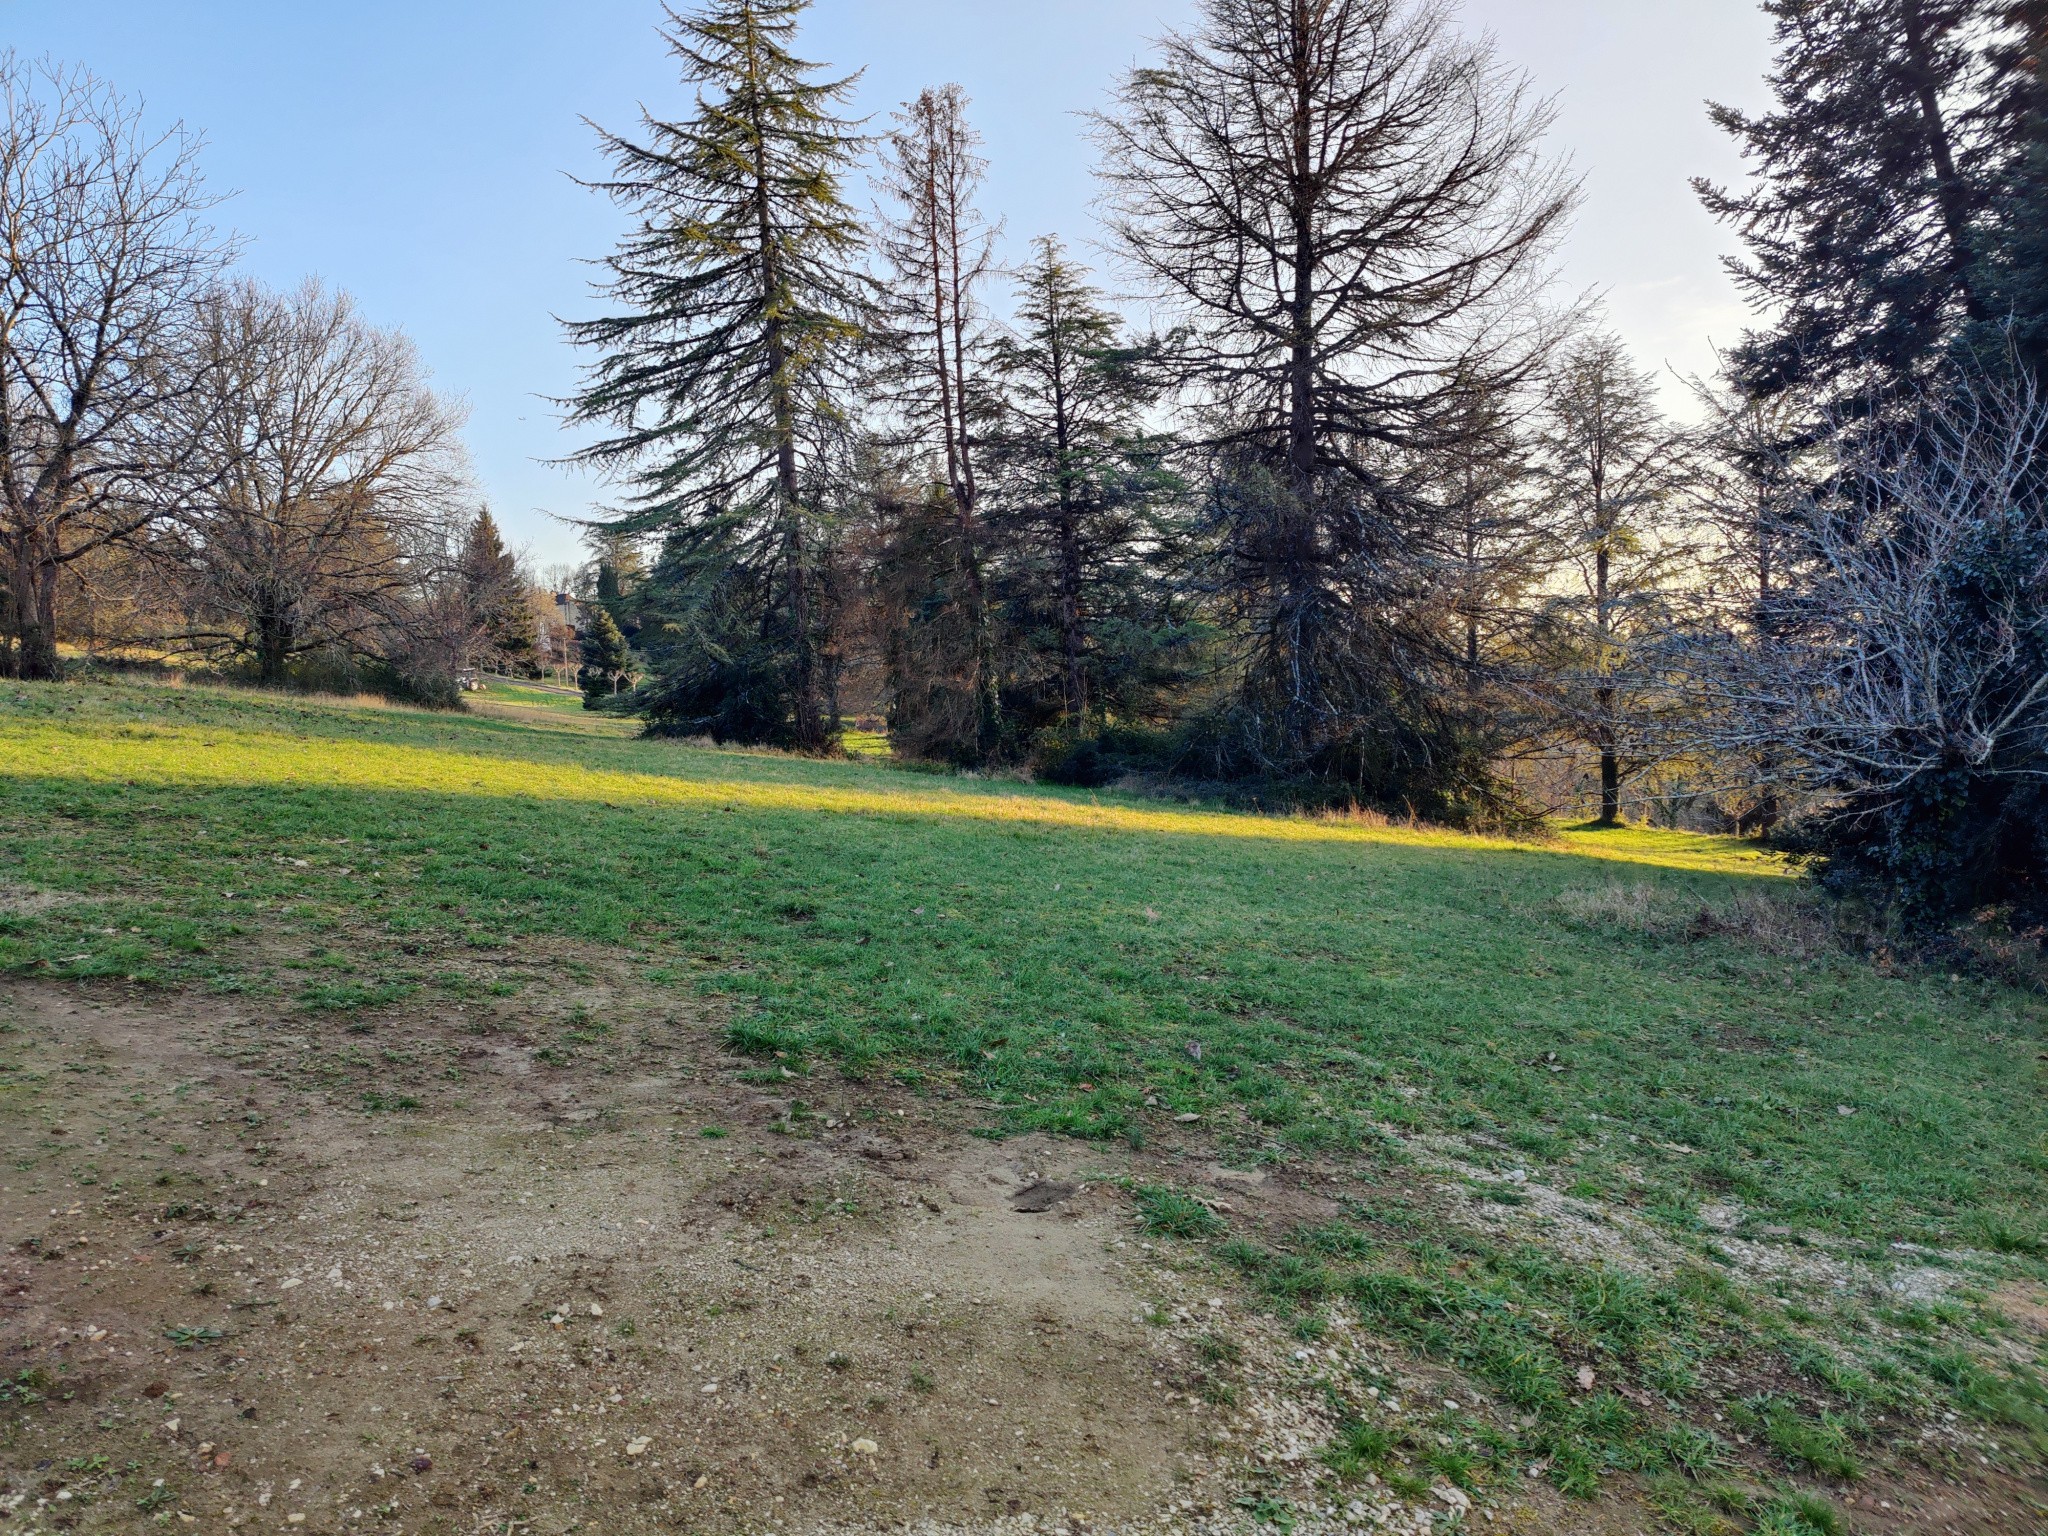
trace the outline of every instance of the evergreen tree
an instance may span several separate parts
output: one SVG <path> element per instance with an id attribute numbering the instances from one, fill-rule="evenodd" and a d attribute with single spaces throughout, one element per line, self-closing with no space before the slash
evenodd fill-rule
<path id="1" fill-rule="evenodd" d="M 854 355 L 863 334 L 866 294 L 856 270 L 863 234 L 840 188 L 863 143 L 840 112 L 854 81 L 828 78 L 792 50 L 806 0 L 711 0 L 698 12 L 670 14 L 664 37 L 698 103 L 694 116 L 674 122 L 644 114 L 641 139 L 604 135 L 614 174 L 600 185 L 637 223 L 606 264 L 612 313 L 570 325 L 572 338 L 600 354 L 572 403 L 572 419 L 607 431 L 580 458 L 629 477 L 634 500 L 618 531 L 664 533 L 667 588 L 658 600 L 673 621 L 664 664 L 696 679 L 685 696 L 740 689 L 758 702 L 739 712 L 759 739 L 819 752 L 829 746 L 816 570 L 829 529 L 816 508 Z M 655 728 L 689 728 L 660 716 L 658 687 L 648 695 Z"/>
<path id="2" fill-rule="evenodd" d="M 1759 395 L 1812 386 L 1844 396 L 1902 389 L 1926 378 L 1968 328 L 2000 318 L 1988 221 L 2012 172 L 2014 137 L 1997 110 L 1999 68 L 1983 43 L 2010 0 L 1764 0 L 1776 24 L 1777 55 L 1770 81 L 1777 105 L 1760 116 L 1717 105 L 1713 119 L 1737 139 L 1751 165 L 1753 185 L 1739 192 L 1697 182 L 1706 207 L 1738 230 L 1749 252 L 1732 270 L 1756 306 L 1775 318 L 1749 335 L 1730 359 L 1732 373 L 1746 392 Z"/>
<path id="3" fill-rule="evenodd" d="M 578 685 L 585 695 L 585 709 L 595 709 L 619 694 L 631 675 L 631 654 L 625 636 L 609 612 L 602 605 L 586 605 L 580 648 L 581 665 L 578 674 Z"/>
<path id="4" fill-rule="evenodd" d="M 1995 102 L 1996 125 L 2007 151 L 2008 179 L 1992 202 L 1993 319 L 2008 332 L 2010 349 L 2038 382 L 2048 373 L 2048 0 L 2012 0 L 2005 10 L 2005 32 L 1990 53 L 1999 86 Z M 1983 350 L 1987 361 L 1997 348 L 2008 344 L 2008 336 L 1997 336 Z"/>
<path id="5" fill-rule="evenodd" d="M 1074 730 L 1138 700 L 1145 669 L 1140 655 L 1170 646 L 1167 605 L 1145 600 L 1155 562 L 1173 541 L 1163 514 L 1172 483 L 1162 467 L 1166 443 L 1145 431 L 1144 414 L 1159 396 L 1154 357 L 1124 340 L 1120 323 L 1056 238 L 1046 237 L 1020 276 L 1020 302 L 1013 331 L 995 341 L 992 364 L 1004 390 L 1002 415 L 991 444 L 1006 543 L 1017 550 L 1008 595 L 1024 648 L 1047 656 L 1059 711 Z M 1130 624 L 1153 632 L 1154 646 L 1131 647 Z M 1107 627 L 1123 644 L 1105 644 Z"/>
<path id="6" fill-rule="evenodd" d="M 1127 77 L 1114 112 L 1098 119 L 1114 238 L 1182 330 L 1172 382 L 1196 403 L 1214 471 L 1207 501 L 1220 588 L 1242 641 L 1241 692 L 1215 736 L 1214 771 L 1243 776 L 1314 776 L 1351 795 L 1447 816 L 1500 788 L 1467 725 L 1461 670 L 1445 635 L 1413 467 L 1458 440 L 1473 392 L 1515 388 L 1539 372 L 1554 341 L 1540 297 L 1575 189 L 1540 153 L 1551 112 L 1497 64 L 1488 45 L 1457 36 L 1444 7 L 1421 0 L 1203 0 L 1194 29 L 1164 39 L 1157 62 Z"/>
<path id="7" fill-rule="evenodd" d="M 481 661 L 518 668 L 532 668 L 535 648 L 534 617 L 526 602 L 525 586 L 516 557 L 505 548 L 498 528 L 488 509 L 481 509 L 466 531 L 457 564 L 462 601 Z"/>

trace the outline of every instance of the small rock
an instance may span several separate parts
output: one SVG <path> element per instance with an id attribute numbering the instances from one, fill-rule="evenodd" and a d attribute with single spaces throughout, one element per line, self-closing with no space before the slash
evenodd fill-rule
<path id="1" fill-rule="evenodd" d="M 600 1304 L 593 1302 L 589 1308 L 589 1315 L 594 1318 L 601 1318 L 605 1315 L 604 1310 Z"/>
<path id="2" fill-rule="evenodd" d="M 852 1452 L 859 1455 L 876 1456 L 879 1451 L 879 1446 L 873 1439 L 861 1438 L 853 1441 L 851 1447 Z"/>
<path id="3" fill-rule="evenodd" d="M 1576 1375 L 1577 1383 L 1581 1391 L 1586 1392 L 1592 1391 L 1595 1385 L 1596 1377 L 1594 1370 L 1590 1365 L 1581 1365 L 1578 1369 Z"/>
<path id="4" fill-rule="evenodd" d="M 424 1454 L 414 1456 L 409 1464 L 411 1470 L 416 1474 L 421 1474 L 431 1471 L 434 1465 L 431 1457 Z"/>
<path id="5" fill-rule="evenodd" d="M 625 1449 L 626 1455 L 630 1457 L 639 1457 L 645 1455 L 650 1447 L 651 1441 L 646 1437 L 637 1437 L 627 1442 Z"/>
<path id="6" fill-rule="evenodd" d="M 1184 1112 L 1174 1116 L 1176 1123 L 1185 1124 L 1197 1123 L 1201 1118 L 1199 1114 L 1191 1112 Z"/>

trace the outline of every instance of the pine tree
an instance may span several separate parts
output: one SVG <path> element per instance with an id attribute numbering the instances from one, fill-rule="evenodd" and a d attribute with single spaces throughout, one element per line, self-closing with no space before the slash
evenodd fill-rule
<path id="1" fill-rule="evenodd" d="M 482 660 L 497 665 L 531 668 L 535 646 L 534 619 L 528 605 L 517 558 L 505 548 L 499 530 L 488 509 L 480 509 L 465 534 L 458 562 L 458 579 L 469 626 Z"/>
<path id="2" fill-rule="evenodd" d="M 585 709 L 595 709 L 620 693 L 631 674 L 631 653 L 623 632 L 607 610 L 595 603 L 585 606 L 585 616 L 580 645 L 581 664 L 578 674 L 578 685 L 585 695 Z"/>
<path id="3" fill-rule="evenodd" d="M 1738 192 L 1696 182 L 1707 208 L 1739 231 L 1749 255 L 1731 268 L 1756 307 L 1775 317 L 1733 352 L 1731 370 L 1745 391 L 1758 395 L 1811 386 L 1843 396 L 1890 392 L 1923 381 L 1969 329 L 1998 319 L 1987 222 L 2011 173 L 2013 137 L 1994 110 L 1999 70 L 1982 43 L 2005 6 L 2000 0 L 1764 0 L 1776 24 L 1777 55 L 1770 81 L 1777 105 L 1760 116 L 1717 105 L 1713 119 L 1737 140 L 1750 163 L 1754 184 Z"/>
<path id="4" fill-rule="evenodd" d="M 1456 441 L 1474 390 L 1511 389 L 1538 373 L 1553 343 L 1541 295 L 1575 189 L 1540 153 L 1551 112 L 1495 61 L 1488 44 L 1459 37 L 1444 7 L 1417 0 L 1203 0 L 1194 29 L 1164 39 L 1157 62 L 1127 77 L 1114 113 L 1098 118 L 1114 239 L 1182 333 L 1172 381 L 1195 405 L 1215 470 L 1207 500 L 1218 574 L 1243 646 L 1239 701 L 1217 735 L 1216 772 L 1316 777 L 1377 801 L 1447 814 L 1498 786 L 1446 703 L 1464 698 L 1429 595 L 1435 561 L 1419 533 L 1413 466 Z"/>
<path id="5" fill-rule="evenodd" d="M 830 532 L 817 508 L 866 314 L 866 293 L 856 269 L 864 237 L 840 184 L 863 148 L 857 129 L 839 114 L 855 82 L 828 78 L 792 50 L 807 0 L 712 0 L 700 11 L 670 14 L 664 37 L 698 103 L 694 116 L 674 122 L 644 114 L 641 139 L 604 135 L 614 175 L 598 185 L 638 222 L 606 264 L 612 313 L 570 325 L 572 339 L 600 354 L 572 403 L 572 419 L 607 431 L 580 458 L 629 478 L 633 501 L 618 530 L 664 534 L 671 585 L 664 598 L 687 641 L 669 659 L 719 689 L 724 657 L 741 648 L 768 667 L 729 675 L 729 686 L 757 691 L 765 680 L 773 707 L 745 711 L 766 739 L 817 752 L 829 747 L 816 577 L 821 545 Z M 692 728 L 654 715 L 656 727 Z"/>
<path id="6" fill-rule="evenodd" d="M 1020 547 L 1019 570 L 1010 583 L 1014 600 L 1031 618 L 1050 617 L 1061 711 L 1072 728 L 1085 730 L 1091 715 L 1127 701 L 1128 683 L 1102 645 L 1101 623 L 1121 617 L 1155 629 L 1161 615 L 1132 600 L 1147 582 L 1146 555 L 1157 555 L 1171 538 L 1161 516 L 1172 484 L 1162 467 L 1166 443 L 1145 430 L 1144 414 L 1159 396 L 1154 357 L 1125 341 L 1120 322 L 1057 238 L 1038 240 L 1034 258 L 1022 271 L 1015 327 L 993 347 L 993 368 L 1003 387 L 1003 413 L 990 445 L 1006 542 Z"/>

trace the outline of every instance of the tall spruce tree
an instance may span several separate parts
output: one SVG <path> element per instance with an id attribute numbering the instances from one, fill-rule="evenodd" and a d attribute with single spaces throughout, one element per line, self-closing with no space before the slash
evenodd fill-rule
<path id="1" fill-rule="evenodd" d="M 1739 191 L 1695 183 L 1708 209 L 1737 229 L 1749 253 L 1730 268 L 1756 306 L 1774 317 L 1733 351 L 1729 365 L 1738 383 L 1751 395 L 1810 388 L 1843 397 L 1887 394 L 1925 380 L 1969 329 L 2002 320 L 1992 265 L 1992 216 L 2013 172 L 2014 136 L 1998 110 L 2001 68 L 1987 40 L 1996 34 L 2011 0 L 1764 0 L 1775 25 L 1777 56 L 1769 81 L 1777 104 L 1760 116 L 1717 105 L 1713 119 L 1737 140 L 1751 166 L 1752 183 Z"/>
<path id="2" fill-rule="evenodd" d="M 664 590 L 647 598 L 664 623 L 666 666 L 643 692 L 653 728 L 689 733 L 740 720 L 751 738 L 819 752 L 830 745 L 816 572 L 829 528 L 818 507 L 868 306 L 859 264 L 864 234 L 840 187 L 864 145 L 857 126 L 841 114 L 854 80 L 828 77 L 793 51 L 806 0 L 712 0 L 689 14 L 670 10 L 662 36 L 697 99 L 695 114 L 672 122 L 644 112 L 640 137 L 602 136 L 614 173 L 598 185 L 637 221 L 606 265 L 610 313 L 570 324 L 572 339 L 600 354 L 571 403 L 571 420 L 605 432 L 578 458 L 626 477 L 632 496 L 618 529 L 664 534 Z M 749 708 L 726 709 L 724 693 L 746 690 Z"/>
<path id="3" fill-rule="evenodd" d="M 607 609 L 593 602 L 587 604 L 579 647 L 578 683 L 584 695 L 585 709 L 596 709 L 619 694 L 631 674 L 631 652 L 625 636 Z"/>
<path id="4" fill-rule="evenodd" d="M 472 660 L 481 664 L 530 670 L 534 668 L 535 622 L 526 600 L 525 584 L 517 557 L 505 547 L 499 530 L 488 509 L 483 507 L 466 530 L 457 561 L 456 575 L 472 641 Z"/>

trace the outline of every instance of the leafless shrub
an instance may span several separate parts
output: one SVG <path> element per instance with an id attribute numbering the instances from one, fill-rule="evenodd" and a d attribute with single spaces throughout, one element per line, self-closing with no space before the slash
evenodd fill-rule
<path id="1" fill-rule="evenodd" d="M 1978 376 L 1925 400 L 1913 419 L 1875 428 L 1834 422 L 1835 459 L 1819 486 L 1762 513 L 1782 576 L 1750 603 L 1727 606 L 1675 639 L 1663 656 L 1691 706 L 1681 732 L 1703 749 L 1743 755 L 1766 754 L 1786 784 L 1837 794 L 1896 795 L 1920 777 L 1954 767 L 2048 780 L 2048 673 L 2030 665 L 2042 642 L 2040 546 L 2048 539 L 2048 500 L 2042 495 L 2048 412 L 2030 384 Z M 2018 553 L 2034 548 L 2036 564 L 2013 579 L 1976 583 L 1961 579 L 1993 540 Z"/>

